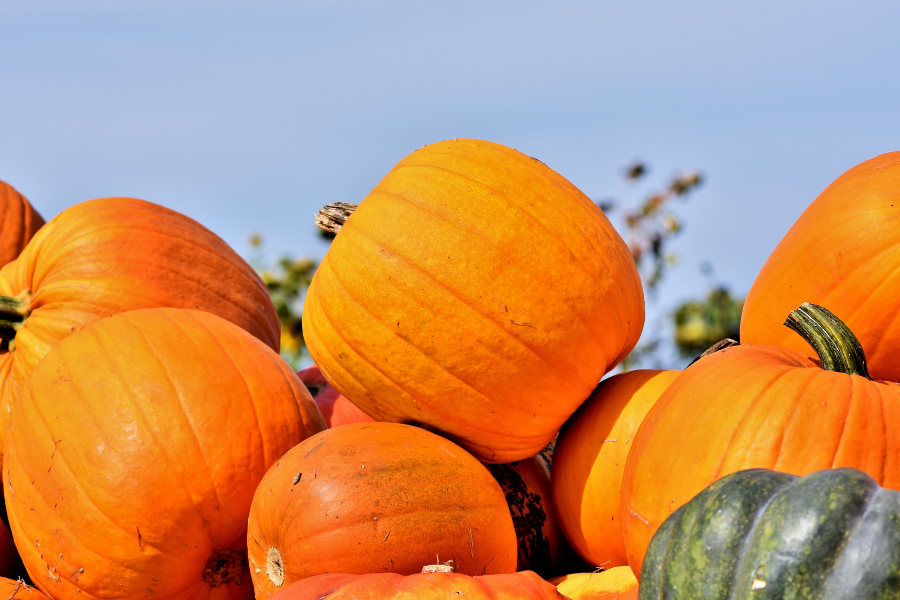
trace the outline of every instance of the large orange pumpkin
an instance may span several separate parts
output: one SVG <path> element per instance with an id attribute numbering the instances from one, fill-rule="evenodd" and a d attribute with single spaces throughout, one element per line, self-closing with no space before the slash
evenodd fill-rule
<path id="1" fill-rule="evenodd" d="M 639 591 L 638 581 L 628 566 L 619 566 L 601 572 L 581 573 L 567 575 L 549 580 L 549 582 L 557 586 L 557 590 L 572 600 L 637 600 Z"/>
<path id="2" fill-rule="evenodd" d="M 771 346 L 745 345 L 730 347 L 700 359 L 673 382 L 643 421 L 627 461 L 622 490 L 621 511 L 629 563 L 638 576 L 650 539 L 665 519 L 708 485 L 727 474 L 750 468 L 772 469 L 802 476 L 818 470 L 851 466 L 869 473 L 883 487 L 900 490 L 900 384 L 889 382 L 874 382 L 868 379 L 862 349 L 851 333 L 835 316 L 820 307 L 805 305 L 790 314 L 789 323 L 815 347 L 822 364 L 797 351 Z"/>
<path id="3" fill-rule="evenodd" d="M 188 217 L 149 202 L 126 198 L 108 198 L 84 202 L 62 212 L 43 227 L 17 259 L 0 269 L 0 337 L 4 340 L 0 355 L 0 442 L 6 434 L 9 408 L 31 371 L 57 342 L 95 321 L 123 311 L 155 307 L 191 308 L 211 312 L 240 326 L 277 351 L 280 338 L 278 318 L 266 287 L 250 266 L 213 233 Z"/>
<path id="4" fill-rule="evenodd" d="M 7 183 L 0 181 L 0 267 L 15 259 L 33 236 L 45 223 L 41 216 L 20 193 Z"/>
<path id="5" fill-rule="evenodd" d="M 444 432 L 486 462 L 504 463 L 527 458 L 544 448 L 568 416 L 586 399 L 603 375 L 625 357 L 638 341 L 645 317 L 641 283 L 629 250 L 599 208 L 573 185 L 539 161 L 507 147 L 485 141 L 460 139 L 428 145 L 401 160 L 362 202 L 342 227 L 314 276 L 303 310 L 303 332 L 314 360 L 335 388 L 376 420 L 424 424 Z"/>
<path id="6" fill-rule="evenodd" d="M 268 468 L 293 445 L 324 428 L 324 423 L 308 392 L 288 365 L 269 347 L 235 325 L 207 312 L 160 308 L 123 313 L 95 323 L 60 342 L 35 369 L 13 410 L 3 469 L 3 484 L 11 529 L 28 572 L 38 587 L 57 600 L 121 597 L 183 599 L 246 599 L 254 596 L 246 561 L 247 521 L 254 490 Z"/>
<path id="7" fill-rule="evenodd" d="M 312 366 L 297 372 L 298 376 L 310 392 L 323 416 L 327 427 L 334 427 L 351 423 L 364 422 L 370 422 L 375 421 L 349 401 L 346 397 L 340 395 L 321 373 L 317 366 Z"/>
<path id="8" fill-rule="evenodd" d="M 866 351 L 870 374 L 877 380 L 900 381 L 900 321 L 894 317 L 900 308 L 900 273 L 896 268 L 900 261 L 900 152 L 891 152 L 866 161 L 847 171 L 827 187 L 803 213 L 771 254 L 753 284 L 744 305 L 741 321 L 741 342 L 780 346 L 813 355 L 813 350 L 805 341 L 782 326 L 785 316 L 804 301 L 827 307 L 842 318 L 858 337 Z"/>
<path id="9" fill-rule="evenodd" d="M 561 526 L 566 537 L 581 557 L 591 565 L 611 568 L 628 564 L 624 545 L 620 515 L 621 486 L 627 457 L 638 428 L 648 412 L 680 372 L 676 371 L 637 370 L 614 376 L 602 382 L 591 396 L 567 422 L 561 431 L 554 451 L 552 486 Z"/>
<path id="10" fill-rule="evenodd" d="M 393 572 L 412 575 L 436 560 L 452 561 L 458 572 L 474 575 L 515 572 L 517 551 L 515 530 L 503 492 L 486 468 L 459 446 L 432 433 L 413 426 L 389 423 L 360 423 L 329 429 L 293 448 L 266 473 L 254 496 L 248 532 L 249 559 L 257 596 L 266 596 L 297 580 L 325 573 L 354 573 Z"/>
<path id="11" fill-rule="evenodd" d="M 442 600 L 459 597 L 470 600 L 566 600 L 554 587 L 529 570 L 512 574 L 485 575 L 476 577 L 455 573 L 423 573 L 404 576 L 393 573 L 381 573 L 357 575 L 335 574 L 321 575 L 296 582 L 271 597 L 280 600 L 386 600 Z"/>
<path id="12" fill-rule="evenodd" d="M 14 580 L 0 577 L 0 598 L 4 598 L 7 600 L 49 600 L 45 595 L 35 588 L 21 580 Z"/>

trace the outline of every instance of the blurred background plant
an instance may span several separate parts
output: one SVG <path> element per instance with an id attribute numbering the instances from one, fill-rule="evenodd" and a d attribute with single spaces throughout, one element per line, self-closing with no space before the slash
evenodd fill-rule
<path id="1" fill-rule="evenodd" d="M 657 302 L 657 291 L 669 271 L 678 264 L 678 256 L 671 248 L 671 243 L 684 229 L 683 219 L 678 215 L 678 204 L 684 202 L 703 185 L 704 177 L 699 171 L 689 170 L 674 176 L 663 186 L 644 194 L 635 202 L 629 198 L 650 174 L 649 166 L 640 160 L 624 168 L 622 173 L 626 186 L 621 198 L 607 198 L 595 201 L 622 233 L 639 270 L 648 302 Z M 707 262 L 700 267 L 709 282 L 709 288 L 702 297 L 683 301 L 673 309 L 647 321 L 641 341 L 618 368 L 623 371 L 639 368 L 679 368 L 725 337 L 738 340 L 743 299 L 733 296 L 725 286 L 714 282 L 712 264 Z M 304 343 L 301 318 L 303 300 L 317 266 L 316 260 L 284 255 L 273 261 L 266 257 L 262 234 L 250 236 L 251 263 L 269 289 L 281 323 L 281 354 L 296 370 L 312 363 Z M 316 228 L 317 233 L 330 241 L 335 235 Z"/>

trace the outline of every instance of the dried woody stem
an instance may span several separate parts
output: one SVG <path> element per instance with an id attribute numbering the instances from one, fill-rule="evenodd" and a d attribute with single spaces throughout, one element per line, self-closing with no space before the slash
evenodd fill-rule
<path id="1" fill-rule="evenodd" d="M 346 221 L 359 205 L 350 203 L 336 202 L 327 205 L 316 214 L 315 222 L 318 227 L 332 234 L 337 234 L 341 229 Z"/>

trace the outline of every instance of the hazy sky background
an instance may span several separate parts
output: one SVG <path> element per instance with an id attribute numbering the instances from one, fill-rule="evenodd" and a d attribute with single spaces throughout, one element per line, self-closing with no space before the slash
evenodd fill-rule
<path id="1" fill-rule="evenodd" d="M 81 1 L 1 0 L 0 9 L 0 177 L 19 188 L 47 218 L 77 202 L 100 196 L 129 195 L 163 204 L 195 218 L 247 256 L 249 233 L 263 232 L 269 254 L 323 255 L 328 246 L 313 233 L 312 214 L 326 202 L 358 202 L 398 160 L 422 145 L 454 137 L 479 137 L 512 146 L 549 164 L 594 199 L 622 194 L 621 168 L 639 157 L 652 165 L 650 183 L 661 185 L 680 168 L 697 168 L 707 176 L 707 184 L 679 209 L 688 227 L 673 246 L 683 259 L 661 290 L 660 304 L 703 294 L 709 284 L 697 268 L 704 259 L 713 263 L 716 279 L 745 294 L 770 251 L 805 207 L 830 181 L 858 162 L 900 147 L 900 2 L 716 1 L 543 2 L 496 0 L 442 2 L 410 1 Z"/>

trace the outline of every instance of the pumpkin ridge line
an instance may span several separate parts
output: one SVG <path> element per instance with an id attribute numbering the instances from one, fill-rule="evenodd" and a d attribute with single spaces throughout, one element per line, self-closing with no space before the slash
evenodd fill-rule
<path id="1" fill-rule="evenodd" d="M 782 453 L 787 435 L 786 434 L 787 426 L 779 427 L 780 438 L 779 447 L 776 456 L 775 464 L 771 467 L 773 470 L 780 471 L 779 464 L 783 455 Z M 803 371 L 809 371 L 809 375 L 803 387 L 796 393 L 795 397 L 804 397 L 813 380 L 819 373 L 814 369 L 803 369 Z M 785 425 L 790 424 L 793 420 L 797 410 L 799 403 L 795 402 L 793 406 L 790 414 L 786 420 Z"/>
<path id="2" fill-rule="evenodd" d="M 848 421 L 854 406 L 853 398 L 853 393 L 854 383 L 853 376 L 850 376 L 850 384 L 849 399 L 847 402 L 847 408 L 844 417 L 841 422 L 841 428 L 835 448 L 833 457 L 829 468 L 832 469 L 836 468 L 835 465 L 839 453 L 840 453 L 843 440 L 847 427 L 847 421 Z"/>

